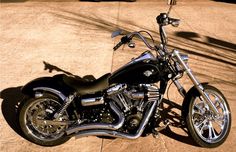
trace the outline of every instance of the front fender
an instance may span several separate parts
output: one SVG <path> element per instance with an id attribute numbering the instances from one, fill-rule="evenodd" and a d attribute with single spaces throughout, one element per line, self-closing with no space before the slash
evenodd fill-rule
<path id="1" fill-rule="evenodd" d="M 194 96 L 200 96 L 199 92 L 198 91 L 195 87 L 194 85 L 193 87 L 189 89 L 189 90 L 186 94 L 182 104 L 182 108 L 181 112 L 182 118 L 186 118 L 187 112 L 188 114 L 188 109 L 190 102 L 191 98 Z M 208 84 L 207 82 L 205 83 L 201 83 L 201 84 L 203 87 L 204 89 L 204 86 Z"/>
<path id="2" fill-rule="evenodd" d="M 61 98 L 63 101 L 72 91 L 73 93 L 73 89 L 66 85 L 63 80 L 64 74 L 59 74 L 61 75 L 56 75 L 52 77 L 43 77 L 37 78 L 31 81 L 21 88 L 22 93 L 26 95 L 33 96 L 34 96 L 35 92 L 38 91 L 44 91 L 49 92 L 55 94 Z"/>

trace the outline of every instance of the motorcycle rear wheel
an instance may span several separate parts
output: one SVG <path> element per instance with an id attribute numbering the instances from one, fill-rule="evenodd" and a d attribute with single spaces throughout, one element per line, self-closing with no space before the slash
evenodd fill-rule
<path id="1" fill-rule="evenodd" d="M 217 108 L 219 112 L 218 116 L 214 115 L 207 104 L 203 99 L 196 94 L 192 94 L 191 98 L 189 100 L 189 104 L 186 117 L 186 122 L 189 133 L 197 144 L 203 147 L 212 148 L 217 147 L 224 143 L 224 142 L 229 134 L 231 125 L 231 114 L 229 106 L 226 99 L 222 93 L 216 88 L 212 86 L 208 85 L 204 85 L 204 89 L 207 94 Z"/>
<path id="2" fill-rule="evenodd" d="M 49 125 L 43 124 L 39 124 L 36 119 L 40 118 L 41 119 L 48 119 L 48 116 L 51 114 L 56 110 L 60 108 L 62 102 L 57 96 L 50 94 L 44 93 L 43 96 L 36 98 L 30 98 L 25 101 L 20 110 L 19 117 L 19 123 L 23 133 L 28 140 L 38 145 L 45 146 L 54 146 L 59 145 L 64 143 L 70 139 L 71 138 L 65 135 L 65 130 L 68 126 Z M 60 119 L 64 120 L 68 120 L 69 119 L 66 111 Z"/>

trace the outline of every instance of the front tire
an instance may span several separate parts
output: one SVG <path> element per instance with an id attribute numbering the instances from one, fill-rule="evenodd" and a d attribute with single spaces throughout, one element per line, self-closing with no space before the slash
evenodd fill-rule
<path id="1" fill-rule="evenodd" d="M 49 119 L 50 115 L 51 115 L 57 110 L 61 107 L 62 100 L 61 102 L 57 96 L 50 94 L 44 93 L 43 96 L 36 98 L 30 98 L 25 101 L 20 110 L 19 119 L 20 126 L 22 130 L 22 131 L 28 140 L 38 145 L 45 146 L 54 146 L 59 145 L 64 143 L 70 139 L 70 137 L 66 136 L 65 131 L 65 130 L 68 126 L 49 125 L 43 124 L 39 124 L 36 119 Z M 69 119 L 67 114 L 66 111 L 60 119 L 63 120 L 67 120 Z"/>
<path id="2" fill-rule="evenodd" d="M 231 125 L 231 115 L 229 106 L 223 94 L 216 88 L 212 86 L 208 85 L 203 85 L 205 93 L 209 96 L 209 97 L 217 108 L 219 112 L 219 115 L 217 116 L 211 111 L 208 105 L 199 95 L 196 90 L 191 92 L 193 93 L 189 96 L 188 102 L 189 102 L 187 111 L 185 114 L 187 127 L 191 136 L 197 144 L 203 147 L 212 148 L 220 146 L 226 139 L 229 134 Z"/>

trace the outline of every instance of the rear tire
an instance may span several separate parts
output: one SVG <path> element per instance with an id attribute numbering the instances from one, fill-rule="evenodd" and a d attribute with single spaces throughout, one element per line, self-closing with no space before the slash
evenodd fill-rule
<path id="1" fill-rule="evenodd" d="M 203 147 L 212 148 L 217 147 L 224 143 L 229 134 L 231 125 L 231 115 L 229 106 L 223 94 L 216 88 L 212 86 L 208 85 L 204 85 L 204 90 L 208 95 L 218 109 L 220 115 L 219 116 L 215 116 L 206 103 L 202 100 L 200 98 L 198 93 L 195 93 L 198 91 L 192 91 L 192 94 L 187 96 L 189 97 L 188 101 L 189 103 L 187 108 L 188 108 L 185 112 L 187 128 L 188 128 L 190 134 L 194 140 L 197 144 Z"/>
<path id="2" fill-rule="evenodd" d="M 65 129 L 69 126 L 44 125 L 46 124 L 37 124 L 36 118 L 40 118 L 42 119 L 46 117 L 60 108 L 62 102 L 57 96 L 50 94 L 44 93 L 43 96 L 36 98 L 30 98 L 25 101 L 22 106 L 19 112 L 19 123 L 23 133 L 29 141 L 30 141 L 38 145 L 45 146 L 54 146 L 59 145 L 64 143 L 70 139 L 70 137 L 66 136 L 65 131 Z M 68 119 L 68 115 L 65 111 L 61 119 L 66 120 Z"/>

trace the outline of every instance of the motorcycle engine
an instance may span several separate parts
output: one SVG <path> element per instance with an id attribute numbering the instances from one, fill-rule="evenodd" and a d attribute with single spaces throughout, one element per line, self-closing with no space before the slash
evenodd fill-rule
<path id="1" fill-rule="evenodd" d="M 159 90 L 156 86 L 148 84 L 143 84 L 136 86 L 129 86 L 125 84 L 119 84 L 121 85 L 113 86 L 108 94 L 104 99 L 105 100 L 104 104 L 89 106 L 81 106 L 79 111 L 80 115 L 79 119 L 86 123 L 115 123 L 117 118 L 116 114 L 112 111 L 109 105 L 109 101 L 113 100 L 123 113 L 125 117 L 125 122 L 121 130 L 125 132 L 132 133 L 136 132 L 143 118 L 146 106 L 151 102 L 148 101 L 159 100 Z"/>
<path id="2" fill-rule="evenodd" d="M 114 112 L 111 112 L 110 108 L 107 104 L 107 103 L 102 104 L 104 105 L 100 105 L 89 107 L 81 107 L 80 110 L 81 110 L 80 113 L 80 119 L 87 122 L 88 123 L 102 122 L 103 123 L 113 123 L 115 121 L 115 117 L 113 113 Z"/>
<path id="3" fill-rule="evenodd" d="M 124 113 L 126 118 L 125 124 L 123 129 L 131 133 L 136 132 L 142 120 L 144 113 L 145 108 L 149 102 L 147 101 L 154 100 L 158 100 L 159 98 L 159 90 L 156 86 L 152 85 L 140 84 L 142 85 L 136 86 L 127 86 L 121 91 L 111 96 L 110 96 L 113 101 L 115 101 Z"/>

